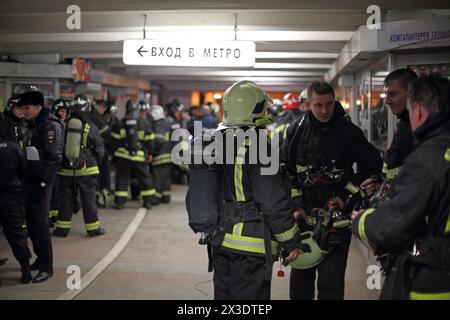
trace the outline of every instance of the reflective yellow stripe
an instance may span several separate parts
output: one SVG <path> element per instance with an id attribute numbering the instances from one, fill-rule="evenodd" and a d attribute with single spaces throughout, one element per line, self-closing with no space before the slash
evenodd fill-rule
<path id="1" fill-rule="evenodd" d="M 234 235 L 241 236 L 242 234 L 243 227 L 243 223 L 238 223 L 234 225 L 233 229 L 233 233 Z"/>
<path id="2" fill-rule="evenodd" d="M 156 191 L 155 194 L 156 197 L 158 198 L 162 198 L 162 194 Z"/>
<path id="3" fill-rule="evenodd" d="M 345 189 L 352 193 L 353 194 L 357 193 L 361 190 L 359 188 L 354 185 L 350 182 L 348 182 L 345 187 Z"/>
<path id="4" fill-rule="evenodd" d="M 95 230 L 100 228 L 100 221 L 97 221 L 93 223 L 89 223 L 85 224 L 85 228 L 88 232 L 89 231 Z"/>
<path id="5" fill-rule="evenodd" d="M 117 197 L 128 197 L 128 192 L 126 191 L 115 191 L 114 194 Z"/>
<path id="6" fill-rule="evenodd" d="M 299 231 L 297 224 L 294 224 L 294 226 L 288 230 L 284 232 L 279 234 L 275 234 L 277 241 L 282 242 L 288 241 L 294 238 L 294 237 Z"/>
<path id="7" fill-rule="evenodd" d="M 221 245 L 224 247 L 241 251 L 256 253 L 261 254 L 265 254 L 264 238 L 257 238 L 242 236 L 226 233 L 224 240 Z M 271 241 L 272 250 L 272 254 L 275 255 L 278 253 L 278 245 L 276 241 Z"/>
<path id="8" fill-rule="evenodd" d="M 155 140 L 155 135 L 156 134 L 153 133 L 149 134 L 145 135 L 145 136 L 143 140 L 146 141 L 151 141 Z"/>
<path id="9" fill-rule="evenodd" d="M 145 137 L 145 132 L 143 130 L 139 130 L 137 131 L 138 139 L 139 140 L 143 141 Z"/>
<path id="10" fill-rule="evenodd" d="M 445 160 L 450 162 L 450 149 L 449 147 L 444 155 L 444 158 Z"/>
<path id="11" fill-rule="evenodd" d="M 120 134 L 113 132 L 111 132 L 111 136 L 112 138 L 120 140 L 121 138 Z"/>
<path id="12" fill-rule="evenodd" d="M 126 138 L 127 134 L 126 136 L 126 130 L 123 128 L 121 128 L 120 131 L 120 137 L 122 138 Z"/>
<path id="13" fill-rule="evenodd" d="M 448 218 L 444 231 L 445 234 L 450 233 L 450 211 L 449 209 L 449 214 Z"/>
<path id="14" fill-rule="evenodd" d="M 53 217 L 57 217 L 59 212 L 58 210 L 50 210 L 49 212 L 49 216 L 50 218 Z"/>
<path id="15" fill-rule="evenodd" d="M 166 153 L 159 155 L 154 158 L 152 163 L 153 165 L 164 164 L 170 163 L 172 162 L 171 155 L 170 153 Z"/>
<path id="16" fill-rule="evenodd" d="M 364 223 L 367 216 L 375 211 L 375 208 L 370 208 L 366 210 L 361 214 L 361 215 L 358 226 L 358 233 L 361 239 L 367 243 L 368 241 L 367 237 L 365 233 L 365 227 Z"/>
<path id="17" fill-rule="evenodd" d="M 99 130 L 100 135 L 101 134 L 107 131 L 110 127 L 109 125 L 105 125 L 102 129 Z"/>
<path id="18" fill-rule="evenodd" d="M 84 128 L 82 140 L 82 147 L 85 148 L 86 148 L 87 144 L 88 137 L 90 129 L 90 125 L 87 123 L 86 123 Z"/>
<path id="19" fill-rule="evenodd" d="M 294 197 L 301 196 L 302 193 L 301 193 L 300 189 L 292 188 L 291 191 L 291 197 Z"/>
<path id="20" fill-rule="evenodd" d="M 143 151 L 141 150 L 137 151 L 137 154 L 133 156 L 130 155 L 128 151 L 124 148 L 122 147 L 118 149 L 117 150 L 114 154 L 114 156 L 121 158 L 127 159 L 133 161 L 141 162 L 145 162 L 145 155 Z"/>
<path id="21" fill-rule="evenodd" d="M 307 166 L 297 165 L 296 166 L 297 173 L 301 173 L 307 171 L 308 166 L 307 168 Z"/>
<path id="22" fill-rule="evenodd" d="M 140 193 L 141 196 L 152 196 L 156 194 L 156 190 L 154 189 L 150 189 L 146 190 L 142 190 Z"/>
<path id="23" fill-rule="evenodd" d="M 62 229 L 70 229 L 71 227 L 71 221 L 65 221 L 57 220 L 56 227 Z"/>
<path id="24" fill-rule="evenodd" d="M 75 171 L 71 169 L 66 169 L 64 168 L 59 171 L 58 174 L 62 176 L 80 176 L 97 175 L 99 174 L 99 170 L 97 166 L 92 166 L 94 167 L 83 168 L 75 170 Z"/>
<path id="25" fill-rule="evenodd" d="M 409 299 L 412 300 L 450 300 L 450 292 L 436 293 L 420 293 L 412 291 L 411 293 L 410 291 Z"/>
<path id="26" fill-rule="evenodd" d="M 245 147 L 251 145 L 250 139 L 246 138 L 243 143 L 243 147 L 242 145 L 238 150 L 237 155 L 235 161 L 234 174 L 234 178 L 236 198 L 237 201 L 245 201 L 246 198 L 245 198 L 243 182 L 242 178 L 243 176 L 243 171 L 242 164 L 244 163 L 245 155 L 247 151 L 247 147 Z"/>
<path id="27" fill-rule="evenodd" d="M 398 174 L 399 171 L 401 167 L 391 168 L 393 169 L 388 169 L 386 162 L 385 164 L 384 162 L 382 172 L 385 174 L 386 178 L 386 179 L 391 180 L 395 179 L 395 178 Z"/>

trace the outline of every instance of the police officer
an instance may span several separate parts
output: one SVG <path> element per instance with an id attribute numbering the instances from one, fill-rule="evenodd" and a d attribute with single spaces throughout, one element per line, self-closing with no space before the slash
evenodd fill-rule
<path id="1" fill-rule="evenodd" d="M 20 263 L 22 275 L 21 278 L 22 283 L 29 283 L 32 279 L 29 261 L 31 254 L 28 248 L 27 234 L 25 228 L 25 218 L 23 188 L 23 181 L 25 177 L 25 159 L 21 150 L 15 142 L 8 141 L 4 137 L 0 135 L 0 162 L 2 165 L 0 168 L 0 220 L 3 231 L 16 259 Z"/>
<path id="2" fill-rule="evenodd" d="M 44 107 L 44 98 L 41 92 L 35 91 L 30 91 L 22 94 L 19 99 L 19 104 L 25 108 L 25 117 L 28 122 L 28 129 L 25 140 L 26 155 L 27 163 L 25 207 L 28 232 L 32 241 L 34 251 L 37 256 L 36 260 L 31 266 L 32 270 L 40 270 L 32 282 L 40 282 L 48 280 L 53 274 L 53 257 L 51 239 L 48 222 L 48 215 L 53 184 L 61 164 L 64 139 L 63 133 L 64 129 L 58 118 L 49 112 L 51 111 Z"/>
<path id="3" fill-rule="evenodd" d="M 155 200 L 155 190 L 148 167 L 148 162 L 151 157 L 152 142 L 155 137 L 151 130 L 150 124 L 144 119 L 139 119 L 137 114 L 138 110 L 137 105 L 128 99 L 126 106 L 126 113 L 125 118 L 120 121 L 119 124 L 114 126 L 111 133 L 115 158 L 117 163 L 117 171 L 115 197 L 116 209 L 122 209 L 127 200 L 128 196 L 128 186 L 131 173 L 139 180 L 140 194 L 143 199 L 143 206 L 150 209 L 152 204 Z"/>
<path id="4" fill-rule="evenodd" d="M 92 122 L 90 118 L 90 103 L 88 99 L 85 95 L 76 95 L 73 101 L 71 115 L 68 121 L 66 132 L 65 150 L 61 170 L 57 173 L 60 177 L 60 204 L 58 218 L 53 235 L 59 237 L 67 237 L 70 231 L 72 214 L 79 210 L 78 201 L 78 193 L 80 196 L 81 206 L 83 213 L 86 231 L 89 236 L 93 237 L 102 235 L 106 232 L 101 226 L 98 217 L 95 194 L 99 171 L 98 164 L 103 157 L 104 153 L 103 141 L 97 128 Z M 72 144 L 71 135 L 78 136 L 78 140 L 81 144 Z M 73 154 L 78 154 L 78 157 L 72 157 Z M 78 122 L 78 126 L 74 125 Z"/>
<path id="5" fill-rule="evenodd" d="M 415 149 L 415 139 L 411 129 L 407 107 L 408 86 L 413 80 L 417 79 L 417 75 L 410 69 L 399 69 L 390 73 L 384 80 L 386 95 L 386 103 L 392 112 L 398 119 L 395 133 L 391 144 L 385 155 L 383 167 L 383 179 L 389 183 L 396 177 L 405 159 Z M 376 177 L 372 177 L 363 182 L 361 186 L 366 192 L 370 196 L 380 189 L 380 182 Z"/>
<path id="6" fill-rule="evenodd" d="M 258 157 L 256 163 L 249 163 L 250 153 L 256 151 L 251 145 L 256 146 L 261 138 L 263 143 L 270 143 L 266 134 L 258 135 L 264 124 L 270 122 L 267 117 L 268 97 L 262 89 L 251 81 L 239 81 L 226 90 L 223 98 L 224 118 L 223 127 L 230 127 L 231 133 L 223 135 L 234 140 L 240 130 L 249 133 L 253 130 L 254 136 L 248 139 L 236 139 L 238 144 L 231 151 L 234 155 L 234 164 L 225 165 L 223 171 L 223 214 L 220 218 L 220 231 L 213 240 L 214 295 L 215 299 L 270 299 L 270 291 L 273 261 L 279 244 L 284 250 L 287 262 L 293 260 L 302 253 L 300 249 L 301 240 L 299 231 L 292 214 L 293 209 L 290 203 L 287 181 L 279 171 L 269 174 L 262 173 L 263 166 Z"/>
<path id="7" fill-rule="evenodd" d="M 327 82 L 314 81 L 308 88 L 308 97 L 310 105 L 310 109 L 303 118 L 298 120 L 289 126 L 286 139 L 281 147 L 281 161 L 287 164 L 292 188 L 291 193 L 293 202 L 296 209 L 294 213 L 299 222 L 302 232 L 308 227 L 306 223 L 315 208 L 336 207 L 343 210 L 348 197 L 352 194 L 357 195 L 360 191 L 358 187 L 364 180 L 372 175 L 380 174 L 382 163 L 378 152 L 366 139 L 362 131 L 352 123 L 341 106 L 336 104 L 334 90 Z M 290 297 L 294 300 L 314 300 L 316 272 L 318 272 L 318 299 L 329 299 L 338 300 L 344 298 L 344 281 L 348 252 L 351 239 L 351 233 L 345 225 L 340 226 L 344 228 L 329 228 L 336 240 L 334 247 L 328 255 L 318 266 L 304 269 L 292 269 L 290 281 Z M 359 168 L 356 175 L 352 167 L 355 162 Z"/>
<path id="8" fill-rule="evenodd" d="M 376 251 L 389 252 L 388 256 L 380 257 L 384 271 L 387 277 L 381 293 L 381 299 L 450 299 L 450 116 L 450 81 L 438 75 L 419 77 L 410 84 L 408 99 L 409 116 L 411 127 L 418 141 L 418 148 L 406 158 L 388 193 L 387 200 L 376 207 L 353 213 L 352 231 L 364 241 L 370 244 Z"/>
<path id="9" fill-rule="evenodd" d="M 50 228 L 54 228 L 58 216 L 60 199 L 58 191 L 60 187 L 59 179 L 60 180 L 59 176 L 57 176 L 53 185 L 52 195 L 50 204 L 49 219 L 49 224 Z M 51 113 L 55 115 L 61 122 L 64 127 L 69 115 L 69 103 L 62 99 L 56 99 L 52 104 Z"/>
<path id="10" fill-rule="evenodd" d="M 6 139 L 14 142 L 18 144 L 21 149 L 23 145 L 24 135 L 26 128 L 26 124 L 24 116 L 24 109 L 19 104 L 19 95 L 14 95 L 8 99 L 5 110 L 0 118 L 0 135 Z"/>
<path id="11" fill-rule="evenodd" d="M 163 107 L 155 104 L 151 109 L 151 115 L 153 119 L 153 131 L 155 135 L 155 139 L 151 169 L 152 175 L 156 190 L 156 204 L 163 203 L 170 203 L 171 176 L 171 170 L 172 166 L 171 155 L 171 145 L 170 136 L 171 130 L 169 122 L 166 121 Z"/>

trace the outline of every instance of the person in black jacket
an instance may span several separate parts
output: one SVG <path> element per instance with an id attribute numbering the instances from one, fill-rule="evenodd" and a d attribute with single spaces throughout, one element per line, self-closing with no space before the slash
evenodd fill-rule
<path id="1" fill-rule="evenodd" d="M 383 167 L 383 180 L 389 183 L 394 180 L 407 156 L 415 149 L 415 138 L 412 132 L 409 120 L 409 113 L 407 109 L 407 105 L 408 85 L 418 77 L 411 69 L 399 69 L 390 73 L 385 79 L 386 103 L 394 115 L 398 118 L 398 122 L 392 142 L 385 155 Z M 380 189 L 380 180 L 375 177 L 371 177 L 362 183 L 361 188 L 370 196 Z"/>
<path id="2" fill-rule="evenodd" d="M 23 108 L 19 104 L 19 95 L 15 95 L 10 97 L 6 105 L 5 111 L 3 113 L 3 117 L 0 117 L 0 135 L 6 139 L 12 141 L 16 143 L 21 147 L 23 146 L 24 134 L 26 130 L 26 124 L 24 120 L 24 112 Z"/>
<path id="3" fill-rule="evenodd" d="M 52 187 L 61 164 L 64 141 L 64 128 L 58 118 L 52 114 L 44 105 L 44 98 L 41 92 L 35 91 L 30 91 L 22 94 L 19 99 L 19 104 L 25 108 L 25 117 L 28 122 L 28 130 L 26 134 L 25 143 L 27 164 L 25 192 L 25 205 L 27 228 L 33 244 L 33 249 L 38 258 L 31 266 L 32 270 L 40 270 L 32 281 L 36 283 L 48 280 L 53 274 L 53 257 L 51 239 L 49 228 L 48 219 Z"/>
<path id="4" fill-rule="evenodd" d="M 300 233 L 292 215 L 293 209 L 290 201 L 287 177 L 279 171 L 264 173 L 265 166 L 258 155 L 252 153 L 257 153 L 257 145 L 266 144 L 270 151 L 270 141 L 262 126 L 271 120 L 267 117 L 268 96 L 259 86 L 249 81 L 239 81 L 226 90 L 223 98 L 224 116 L 222 127 L 226 129 L 225 139 L 235 139 L 234 150 L 226 150 L 227 154 L 233 155 L 234 163 L 227 163 L 223 169 L 223 214 L 220 218 L 220 232 L 212 239 L 213 249 L 212 261 L 214 272 L 214 298 L 219 300 L 226 299 L 270 299 L 270 291 L 272 275 L 272 265 L 280 246 L 285 254 L 285 262 L 292 261 L 302 254 Z M 248 140 L 241 136 L 243 131 L 250 135 Z M 249 161 L 256 158 L 254 163 Z M 197 192 L 194 188 L 191 192 Z"/>
<path id="5" fill-rule="evenodd" d="M 22 275 L 21 279 L 22 283 L 29 283 L 32 279 L 29 261 L 31 254 L 28 247 L 27 236 L 25 228 L 25 218 L 23 194 L 23 181 L 25 177 L 25 159 L 21 150 L 16 143 L 7 140 L 0 134 L 0 163 L 2 164 L 0 168 L 0 222 L 7 240 L 12 249 L 14 255 L 21 267 Z"/>
<path id="6" fill-rule="evenodd" d="M 419 143 L 418 148 L 407 157 L 387 195 L 387 200 L 375 207 L 353 213 L 352 229 L 355 234 L 374 248 L 376 252 L 390 252 L 380 260 L 387 276 L 381 295 L 382 299 L 450 299 L 450 127 L 450 81 L 438 75 L 421 77 L 410 84 L 408 99 L 408 107 L 411 127 Z"/>
<path id="7" fill-rule="evenodd" d="M 352 123 L 340 104 L 335 101 L 335 94 L 333 88 L 325 82 L 314 81 L 308 88 L 308 97 L 310 104 L 310 109 L 303 117 L 289 126 L 286 137 L 281 148 L 281 162 L 286 163 L 290 175 L 292 200 L 296 209 L 294 213 L 303 231 L 307 231 L 305 223 L 315 208 L 325 208 L 330 205 L 337 206 L 342 211 L 350 195 L 358 195 L 361 190 L 357 187 L 363 181 L 372 175 L 377 175 L 381 173 L 382 162 L 379 154 L 375 147 L 368 142 L 361 129 Z M 339 239 L 332 250 L 318 266 L 305 269 L 291 269 L 290 296 L 292 300 L 314 300 L 316 272 L 318 272 L 318 299 L 328 299 L 339 300 L 344 298 L 345 274 L 348 252 L 351 239 L 351 231 L 344 225 L 329 230 Z M 354 173 L 353 166 L 356 162 L 358 171 Z"/>

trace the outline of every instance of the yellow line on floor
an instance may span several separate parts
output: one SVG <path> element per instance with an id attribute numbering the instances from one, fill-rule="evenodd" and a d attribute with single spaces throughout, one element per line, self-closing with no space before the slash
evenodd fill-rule
<path id="1" fill-rule="evenodd" d="M 106 254 L 104 258 L 95 265 L 81 280 L 81 285 L 80 289 L 69 290 L 56 299 L 58 300 L 72 300 L 76 297 L 85 289 L 108 267 L 117 257 L 125 248 L 133 236 L 145 217 L 148 209 L 141 208 L 137 211 L 136 215 L 120 238 L 111 250 Z"/>

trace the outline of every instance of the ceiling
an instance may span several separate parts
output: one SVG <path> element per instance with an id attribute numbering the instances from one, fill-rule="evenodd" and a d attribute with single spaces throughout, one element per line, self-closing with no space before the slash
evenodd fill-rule
<path id="1" fill-rule="evenodd" d="M 41 0 L 2 1 L 0 5 L 0 51 L 20 59 L 21 55 L 59 55 L 62 59 L 78 57 L 88 59 L 93 62 L 94 68 L 146 79 L 154 83 L 177 87 L 208 88 L 212 86 L 220 89 L 241 78 L 249 78 L 267 86 L 272 86 L 301 89 L 312 79 L 321 78 L 329 69 L 343 47 L 360 25 L 365 24 L 368 16 L 366 9 L 374 1 L 349 0 L 333 1 L 325 0 L 289 1 L 285 0 L 197 1 L 101 0 L 91 1 L 79 0 L 75 3 L 81 8 L 81 30 L 68 30 L 66 26 L 66 8 L 75 2 L 70 0 L 49 1 Z M 224 38 L 255 41 L 257 54 L 255 68 L 209 68 L 126 66 L 122 61 L 122 44 L 124 39 L 142 39 L 145 20 L 146 39 L 159 38 L 171 38 L 210 39 Z M 442 12 L 448 13 L 449 1 L 381 0 L 376 3 L 381 7 L 383 21 L 393 17 L 407 18 L 426 15 L 438 15 Z"/>

